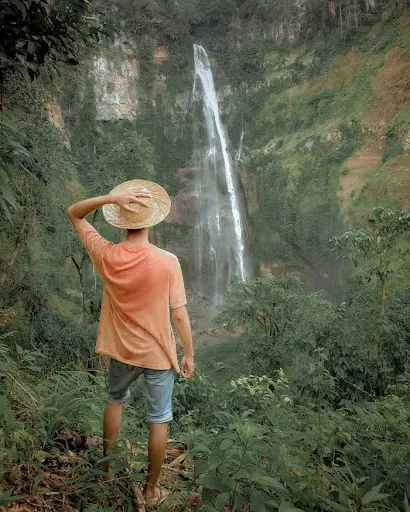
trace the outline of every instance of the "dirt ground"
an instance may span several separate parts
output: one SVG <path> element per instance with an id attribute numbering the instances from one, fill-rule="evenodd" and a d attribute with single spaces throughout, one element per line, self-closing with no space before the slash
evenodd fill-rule
<path id="1" fill-rule="evenodd" d="M 118 487 L 120 480 L 131 488 L 127 498 L 132 501 L 133 511 L 138 512 L 147 512 L 152 509 L 146 507 L 142 493 L 142 483 L 128 482 L 126 474 L 133 470 L 143 478 L 143 466 L 129 466 L 125 472 L 121 472 L 108 482 L 93 475 L 80 474 L 82 462 L 86 460 L 90 450 L 101 448 L 102 439 L 96 436 L 87 438 L 79 436 L 67 428 L 64 435 L 70 436 L 70 445 L 72 449 L 55 456 L 46 456 L 39 474 L 31 474 L 30 469 L 23 463 L 14 465 L 6 475 L 6 486 L 13 490 L 13 495 L 22 497 L 17 501 L 0 507 L 1 512 L 76 512 L 80 511 L 72 505 L 78 492 L 84 489 L 84 484 L 90 488 L 95 487 L 92 496 L 105 497 L 100 501 L 108 502 L 111 509 L 120 512 L 126 510 L 123 496 Z M 187 446 L 183 443 L 170 439 L 168 443 L 164 465 L 159 485 L 171 492 L 163 504 L 154 510 L 173 512 L 192 512 L 191 506 L 197 505 L 200 500 L 200 489 L 193 488 L 193 466 L 187 455 Z M 146 446 L 129 447 L 130 453 L 146 451 Z M 93 502 L 92 497 L 86 501 L 88 508 Z M 74 438 L 78 443 L 76 447 L 71 445 Z M 33 492 L 33 481 L 36 481 L 36 492 Z M 69 483 L 76 479 L 76 485 Z"/>

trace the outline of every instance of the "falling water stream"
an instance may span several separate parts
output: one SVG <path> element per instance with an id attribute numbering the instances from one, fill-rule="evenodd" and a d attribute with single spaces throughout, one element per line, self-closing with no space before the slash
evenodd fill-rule
<path id="1" fill-rule="evenodd" d="M 236 165 L 229 152 L 227 135 L 221 119 L 215 86 L 209 60 L 205 49 L 199 45 L 194 45 L 195 78 L 194 83 L 194 100 L 197 107 L 202 106 L 202 112 L 195 112 L 195 125 L 194 164 L 197 172 L 196 191 L 198 210 L 195 233 L 196 270 L 200 292 L 208 295 L 217 303 L 221 302 L 222 297 L 229 285 L 231 278 L 235 275 L 244 281 L 246 273 L 244 234 Z"/>

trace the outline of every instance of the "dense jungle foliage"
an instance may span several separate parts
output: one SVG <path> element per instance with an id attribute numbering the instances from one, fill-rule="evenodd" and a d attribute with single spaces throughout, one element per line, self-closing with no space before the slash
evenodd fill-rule
<path id="1" fill-rule="evenodd" d="M 245 131 L 240 169 L 247 205 L 250 245 L 257 276 L 263 266 L 273 269 L 268 277 L 233 283 L 212 331 L 202 333 L 196 347 L 198 370 L 191 380 L 176 382 L 170 444 L 163 482 L 172 492 L 162 511 L 410 512 L 410 215 L 408 211 L 410 98 L 410 38 L 409 3 L 404 0 L 251 0 L 170 1 L 140 0 L 86 1 L 0 0 L 0 68 L 1 90 L 0 139 L 0 507 L 6 510 L 98 511 L 139 510 L 134 488 L 143 478 L 147 432 L 142 385 L 138 382 L 124 415 L 113 482 L 103 482 L 101 423 L 105 396 L 106 362 L 93 354 L 102 286 L 64 215 L 67 205 L 88 195 L 104 193 L 117 183 L 136 176 L 159 181 L 174 196 L 184 188 L 176 172 L 191 165 L 192 123 L 186 101 L 192 86 L 192 43 L 200 41 L 208 49 L 216 73 L 226 126 L 234 149 Z M 138 60 L 137 115 L 128 119 L 98 120 L 94 58 L 104 54 L 118 69 L 134 53 Z M 189 248 L 190 226 L 184 223 L 161 226 L 153 232 L 153 241 L 178 253 L 189 284 L 195 279 Z M 104 223 L 98 211 L 92 219 L 102 234 L 117 242 L 121 236 Z M 159 41 L 167 50 L 167 58 L 158 64 L 152 58 Z M 190 303 L 194 324 L 204 313 L 194 297 Z"/>

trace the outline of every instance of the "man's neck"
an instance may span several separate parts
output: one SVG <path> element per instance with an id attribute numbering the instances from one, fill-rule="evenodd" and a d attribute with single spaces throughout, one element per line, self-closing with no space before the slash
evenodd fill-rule
<path id="1" fill-rule="evenodd" d="M 149 233 L 149 229 L 147 228 L 142 228 L 144 229 L 136 230 L 128 230 L 126 240 L 128 244 L 137 246 L 140 245 L 148 244 L 149 243 L 149 239 L 148 237 Z"/>

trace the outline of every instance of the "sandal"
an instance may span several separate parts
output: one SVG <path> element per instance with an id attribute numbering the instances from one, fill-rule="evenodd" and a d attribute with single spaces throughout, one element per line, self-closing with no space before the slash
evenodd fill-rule
<path id="1" fill-rule="evenodd" d="M 157 508 L 164 503 L 164 502 L 168 497 L 170 495 L 170 491 L 166 490 L 167 489 L 159 488 L 157 486 L 158 491 L 159 491 L 158 495 L 152 498 L 145 498 L 145 500 L 147 507 L 152 508 Z"/>

